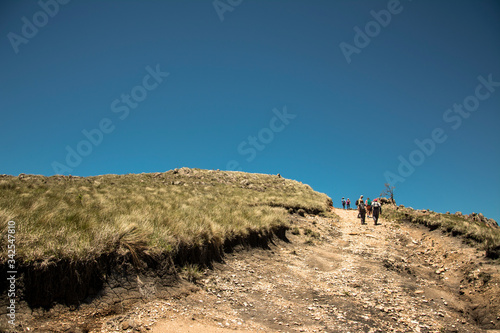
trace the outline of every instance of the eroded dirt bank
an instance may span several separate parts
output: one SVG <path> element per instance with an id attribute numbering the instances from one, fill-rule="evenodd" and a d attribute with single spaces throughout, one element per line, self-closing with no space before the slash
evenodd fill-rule
<path id="1" fill-rule="evenodd" d="M 212 270 L 206 270 L 196 283 L 184 281 L 176 282 L 162 292 L 139 296 L 135 303 L 125 304 L 117 301 L 111 311 L 103 312 L 97 300 L 74 311 L 61 307 L 54 308 L 48 312 L 41 310 L 27 315 L 24 329 L 32 331 L 93 332 L 308 332 L 484 332 L 500 328 L 500 310 L 499 266 L 484 258 L 484 253 L 462 244 L 459 239 L 448 237 L 435 230 L 402 222 L 383 221 L 381 226 L 367 225 L 361 227 L 355 211 L 334 210 L 340 217 L 340 221 L 314 216 L 294 217 L 292 228 L 285 234 L 289 242 L 276 239 L 269 249 L 261 248 L 233 252 L 226 255 L 223 263 L 215 263 Z"/>

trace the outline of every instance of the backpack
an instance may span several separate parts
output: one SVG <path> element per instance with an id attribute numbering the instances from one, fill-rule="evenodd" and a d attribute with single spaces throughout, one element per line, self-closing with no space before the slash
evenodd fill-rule
<path id="1" fill-rule="evenodd" d="M 361 199 L 358 204 L 360 211 L 360 212 L 365 211 L 365 205 L 363 201 Z"/>
<path id="2" fill-rule="evenodd" d="M 375 201 L 375 202 L 372 203 L 373 208 L 373 212 L 376 214 L 380 212 L 381 207 L 380 203 Z"/>

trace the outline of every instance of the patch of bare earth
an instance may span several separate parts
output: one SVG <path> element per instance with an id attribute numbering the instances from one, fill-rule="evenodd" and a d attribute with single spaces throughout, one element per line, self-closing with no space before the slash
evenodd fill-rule
<path id="1" fill-rule="evenodd" d="M 315 216 L 293 217 L 292 227 L 287 233 L 288 242 L 278 240 L 268 248 L 237 251 L 226 255 L 223 263 L 218 263 L 195 283 L 180 282 L 170 296 L 148 301 L 139 302 L 113 315 L 100 314 L 87 329 L 94 332 L 371 332 L 482 332 L 500 328 L 500 311 L 499 266 L 484 258 L 483 253 L 465 245 L 459 240 L 415 225 L 382 220 L 382 225 L 376 226 L 368 219 L 368 225 L 361 225 L 356 211 L 333 209 L 340 217 L 339 221 Z M 35 319 L 31 330 L 79 331 L 74 324 L 78 315 L 83 323 L 87 317 L 77 310 L 49 320 Z"/>

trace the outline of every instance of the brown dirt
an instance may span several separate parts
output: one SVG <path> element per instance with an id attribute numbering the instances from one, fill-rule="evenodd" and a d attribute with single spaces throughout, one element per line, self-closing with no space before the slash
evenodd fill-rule
<path id="1" fill-rule="evenodd" d="M 217 333 L 240 332 L 483 332 L 500 328 L 500 276 L 499 265 L 485 258 L 483 253 L 464 244 L 458 239 L 413 224 L 381 220 L 382 225 L 376 226 L 368 219 L 369 224 L 361 226 L 354 210 L 332 209 L 341 217 L 338 221 L 317 216 L 293 217 L 292 228 L 287 232 L 288 242 L 278 240 L 268 249 L 260 248 L 236 251 L 226 255 L 223 263 L 217 263 L 195 283 L 180 281 L 161 297 L 145 299 L 128 305 L 118 304 L 113 312 L 106 313 L 90 307 L 72 311 L 61 309 L 32 313 L 23 325 L 24 330 L 37 331 L 81 332 L 212 332 Z"/>

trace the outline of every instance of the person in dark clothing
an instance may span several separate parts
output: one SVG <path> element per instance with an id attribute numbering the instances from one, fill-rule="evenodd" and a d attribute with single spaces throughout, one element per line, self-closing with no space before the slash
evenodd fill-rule
<path id="1" fill-rule="evenodd" d="M 374 222 L 375 225 L 379 225 L 378 221 L 380 213 L 382 212 L 381 204 L 378 201 L 378 199 L 374 199 L 374 200 L 372 203 L 372 211 Z"/>
<path id="2" fill-rule="evenodd" d="M 351 204 L 349 197 L 346 202 L 347 206 L 347 209 L 350 209 L 350 202 Z"/>
<path id="3" fill-rule="evenodd" d="M 341 200 L 343 209 L 347 208 L 344 206 L 346 206 L 346 202 L 343 196 L 342 198 L 342 202 Z"/>
<path id="4" fill-rule="evenodd" d="M 366 210 L 363 198 L 363 195 L 361 195 L 359 200 L 358 201 L 358 213 L 359 211 L 358 217 L 362 218 L 361 219 L 361 223 L 362 225 L 366 224 L 365 220 L 366 214 Z"/>

